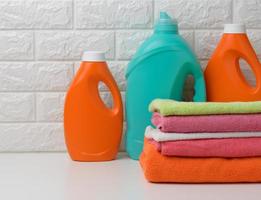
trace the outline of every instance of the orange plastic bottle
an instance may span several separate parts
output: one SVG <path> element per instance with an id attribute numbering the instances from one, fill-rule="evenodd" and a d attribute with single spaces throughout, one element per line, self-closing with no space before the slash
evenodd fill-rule
<path id="1" fill-rule="evenodd" d="M 227 24 L 225 26 L 224 33 L 219 44 L 218 45 L 208 64 L 204 74 L 206 83 L 207 95 L 207 101 L 219 101 L 223 102 L 230 101 L 254 101 L 261 100 L 261 65 L 254 50 L 251 45 L 246 34 L 244 25 L 238 24 Z M 249 85 L 246 80 L 240 69 L 239 62 L 240 58 L 244 59 L 250 66 L 255 76 L 256 80 L 256 86 L 254 87 Z"/>
<path id="2" fill-rule="evenodd" d="M 78 161 L 106 161 L 115 159 L 120 144 L 123 125 L 123 113 L 122 102 L 120 92 L 113 77 L 108 68 L 104 57 L 104 53 L 98 52 L 84 52 L 81 65 L 68 91 L 65 102 L 64 115 L 64 120 L 65 138 L 68 151 L 72 159 Z M 104 82 L 110 90 L 112 94 L 114 103 L 113 108 L 108 108 L 103 102 L 99 95 L 98 86 L 99 82 Z"/>

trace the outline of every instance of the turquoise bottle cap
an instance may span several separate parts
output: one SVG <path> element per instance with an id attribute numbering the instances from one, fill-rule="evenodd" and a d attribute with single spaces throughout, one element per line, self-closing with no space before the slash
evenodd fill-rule
<path id="1" fill-rule="evenodd" d="M 165 12 L 160 12 L 160 16 L 158 21 L 157 22 L 154 27 L 154 31 L 157 32 L 165 32 L 178 33 L 178 28 L 177 21 L 173 19 Z"/>

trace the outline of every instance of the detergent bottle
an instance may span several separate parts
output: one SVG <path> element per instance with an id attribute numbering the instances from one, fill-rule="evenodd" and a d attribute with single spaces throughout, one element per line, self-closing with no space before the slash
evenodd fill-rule
<path id="1" fill-rule="evenodd" d="M 256 101 L 261 100 L 261 65 L 256 54 L 249 41 L 245 30 L 245 26 L 241 24 L 227 24 L 224 28 L 224 33 L 217 47 L 208 63 L 207 67 L 204 74 L 206 82 L 207 96 L 208 101 L 219 101 L 223 102 L 230 101 Z M 248 63 L 252 70 L 255 76 L 256 80 L 256 86 L 250 86 L 246 80 L 240 69 L 239 60 L 244 59 Z"/>
<path id="2" fill-rule="evenodd" d="M 72 159 L 78 161 L 104 161 L 111 160 L 115 158 L 120 144 L 123 125 L 123 110 L 121 96 L 115 81 L 106 64 L 104 53 L 100 52 L 91 52 L 84 52 L 81 65 L 67 93 L 65 102 L 64 113 L 64 120 L 65 138 L 68 151 Z M 106 84 L 112 93 L 114 104 L 112 108 L 107 107 L 102 100 L 99 94 L 98 85 L 100 81 Z"/>
<path id="3" fill-rule="evenodd" d="M 143 147 L 144 134 L 146 126 L 150 125 L 151 114 L 148 110 L 148 105 L 153 99 L 158 98 L 174 99 L 180 101 L 182 101 L 184 83 L 189 74 L 194 77 L 194 86 L 195 94 L 193 100 L 196 101 L 205 101 L 205 86 L 203 74 L 199 63 L 196 57 L 184 39 L 179 35 L 177 23 L 168 16 L 166 12 L 161 12 L 160 17 L 154 28 L 154 32 L 151 37 L 146 40 L 140 47 L 129 64 L 126 73 L 127 84 L 126 93 L 126 119 L 127 123 L 126 140 L 126 149 L 129 155 L 133 159 L 138 159 Z"/>

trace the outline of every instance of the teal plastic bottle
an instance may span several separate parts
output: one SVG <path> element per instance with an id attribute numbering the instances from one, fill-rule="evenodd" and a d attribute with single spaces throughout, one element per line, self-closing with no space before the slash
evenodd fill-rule
<path id="1" fill-rule="evenodd" d="M 155 25 L 153 35 L 144 42 L 140 47 L 129 64 L 126 73 L 127 84 L 126 93 L 126 118 L 127 122 L 126 141 L 126 150 L 131 158 L 136 160 L 138 160 L 143 147 L 144 133 L 146 126 L 151 125 L 151 114 L 148 110 L 148 106 L 151 101 L 156 98 L 165 98 L 169 99 L 182 100 L 184 83 L 188 75 L 192 75 L 194 78 L 194 94 L 193 101 L 202 102 L 206 100 L 205 86 L 204 77 L 199 63 L 195 55 L 186 42 L 179 34 L 177 23 L 168 16 L 165 12 L 160 12 L 160 18 Z"/>

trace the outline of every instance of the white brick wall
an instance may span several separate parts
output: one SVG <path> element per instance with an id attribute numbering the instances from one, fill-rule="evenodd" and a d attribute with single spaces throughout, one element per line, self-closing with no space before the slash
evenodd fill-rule
<path id="1" fill-rule="evenodd" d="M 158 12 L 162 10 L 168 11 L 174 15 L 178 20 L 181 28 L 200 28 L 200 29 L 204 28 L 208 29 L 209 28 L 222 28 L 224 23 L 232 22 L 232 0 L 214 0 L 216 1 L 210 0 L 155 0 L 155 18 L 159 17 L 158 16 Z"/>
<path id="2" fill-rule="evenodd" d="M 249 37 L 260 59 L 261 57 L 261 0 L 127 0 L 0 0 L 0 151 L 65 151 L 62 122 L 63 116 L 63 106 L 65 93 L 73 77 L 79 66 L 80 57 L 83 50 L 105 50 L 109 66 L 118 84 L 124 98 L 126 85 L 124 75 L 127 64 L 139 45 L 151 34 L 153 25 L 158 16 L 159 11 L 165 10 L 179 21 L 181 35 L 185 38 L 201 60 L 203 69 L 206 64 L 221 36 L 224 23 L 243 22 L 247 25 Z M 113 104 L 106 86 L 100 85 L 101 95 L 108 105 Z M 247 79 L 252 83 L 254 82 L 249 69 L 245 67 L 243 71 L 247 74 Z"/>

